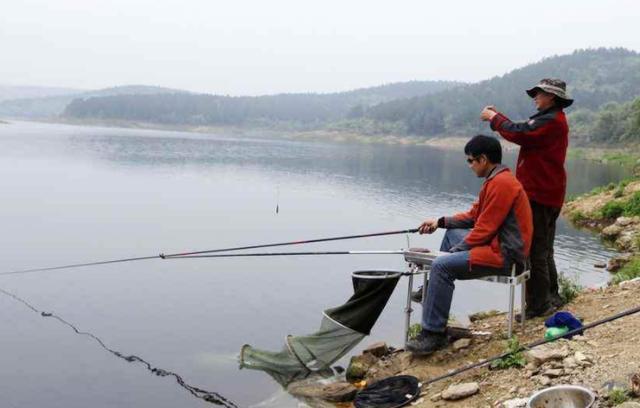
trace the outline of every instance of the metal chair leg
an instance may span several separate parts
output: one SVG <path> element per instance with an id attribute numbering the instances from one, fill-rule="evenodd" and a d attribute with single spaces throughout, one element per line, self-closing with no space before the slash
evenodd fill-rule
<path id="1" fill-rule="evenodd" d="M 522 280 L 521 287 L 521 330 L 524 334 L 525 329 L 526 311 L 526 288 L 527 280 L 526 278 Z"/>
<path id="2" fill-rule="evenodd" d="M 508 329 L 508 338 L 512 338 L 512 329 L 514 317 L 514 305 L 515 289 L 512 281 L 509 285 L 509 308 Z"/>
<path id="3" fill-rule="evenodd" d="M 405 337 L 404 341 L 405 345 L 409 339 L 409 334 L 410 324 L 412 309 L 411 300 L 411 296 L 413 288 L 413 275 L 409 273 L 408 280 L 407 299 L 405 311 L 406 315 L 405 320 Z"/>

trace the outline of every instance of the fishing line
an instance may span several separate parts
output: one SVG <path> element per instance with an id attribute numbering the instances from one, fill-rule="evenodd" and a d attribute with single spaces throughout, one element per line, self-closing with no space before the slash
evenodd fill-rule
<path id="1" fill-rule="evenodd" d="M 94 340 L 105 350 L 119 358 L 129 362 L 137 362 L 142 364 L 152 373 L 161 377 L 174 377 L 177 383 L 195 397 L 210 403 L 228 408 L 239 408 L 234 403 L 216 392 L 208 391 L 191 385 L 185 382 L 183 378 L 177 373 L 152 366 L 149 362 L 138 356 L 134 355 L 126 355 L 116 350 L 109 348 L 100 338 L 89 332 L 81 331 L 75 326 L 54 313 L 41 311 L 22 298 L 12 293 L 0 288 L 0 293 L 12 298 L 21 303 L 29 309 L 43 317 L 50 317 L 71 328 L 76 334 L 90 337 Z"/>
<path id="2" fill-rule="evenodd" d="M 92 262 L 71 264 L 59 266 L 0 272 L 0 276 L 58 270 L 117 263 L 156 259 L 174 258 L 183 256 L 234 251 L 292 245 L 296 245 L 343 240 L 402 234 L 413 233 L 417 232 L 418 228 L 405 230 L 384 232 L 365 234 L 314 239 L 308 240 L 286 242 L 235 247 L 215 249 L 200 251 L 166 254 L 162 253 L 158 255 L 128 258 Z"/>

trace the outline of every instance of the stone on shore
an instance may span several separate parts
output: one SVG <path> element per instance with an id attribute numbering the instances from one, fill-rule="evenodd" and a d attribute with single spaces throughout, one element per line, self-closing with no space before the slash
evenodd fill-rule
<path id="1" fill-rule="evenodd" d="M 349 365 L 346 372 L 346 379 L 350 382 L 356 382 L 364 379 L 368 372 L 371 367 L 378 361 L 377 357 L 370 353 L 366 353 L 352 357 Z"/>
<path id="2" fill-rule="evenodd" d="M 465 398 L 475 394 L 479 392 L 479 385 L 475 381 L 470 383 L 466 383 L 455 385 L 449 386 L 446 390 L 442 392 L 442 399 L 447 400 L 457 400 Z"/>
<path id="3" fill-rule="evenodd" d="M 317 382 L 311 383 L 300 381 L 302 382 L 293 383 L 286 389 L 290 394 L 297 397 L 314 399 L 318 399 L 330 402 L 347 402 L 353 400 L 358 390 L 355 386 L 347 382 L 339 382 L 326 385 Z"/>
<path id="4" fill-rule="evenodd" d="M 569 355 L 569 350 L 566 348 L 554 349 L 547 347 L 541 346 L 525 352 L 527 360 L 537 366 L 541 365 L 548 361 L 555 360 L 562 360 Z"/>
<path id="5" fill-rule="evenodd" d="M 368 346 L 368 347 L 363 350 L 363 354 L 371 354 L 379 358 L 389 354 L 390 351 L 389 348 L 385 342 L 378 342 Z"/>
<path id="6" fill-rule="evenodd" d="M 527 398 L 516 398 L 514 399 L 508 400 L 503 402 L 498 406 L 501 408 L 522 408 L 526 407 L 528 400 Z"/>
<path id="7" fill-rule="evenodd" d="M 467 338 L 461 338 L 463 339 L 456 340 L 453 344 L 453 346 L 454 350 L 458 351 L 469 347 L 471 343 L 471 339 Z"/>

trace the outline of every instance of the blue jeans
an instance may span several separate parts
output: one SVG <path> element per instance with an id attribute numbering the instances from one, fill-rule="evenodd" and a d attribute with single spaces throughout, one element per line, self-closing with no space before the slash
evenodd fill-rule
<path id="1" fill-rule="evenodd" d="M 472 272 L 469 261 L 470 257 L 470 251 L 461 251 L 437 257 L 432 264 L 427 289 L 427 295 L 423 298 L 422 330 L 443 333 L 446 329 L 455 286 L 454 281 L 458 279 L 462 280 L 475 279 L 488 276 L 505 274 L 505 268 L 496 268 L 474 265 Z M 442 241 L 440 251 L 447 252 L 453 247 L 462 241 L 470 231 L 466 229 L 448 229 Z"/>

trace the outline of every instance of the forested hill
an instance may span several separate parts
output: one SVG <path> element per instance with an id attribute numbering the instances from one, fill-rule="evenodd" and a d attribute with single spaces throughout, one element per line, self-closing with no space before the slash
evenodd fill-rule
<path id="1" fill-rule="evenodd" d="M 407 133 L 421 135 L 445 135 L 468 134 L 488 128 L 478 120 L 480 110 L 486 105 L 492 104 L 514 119 L 525 119 L 534 112 L 533 104 L 524 91 L 542 78 L 549 77 L 563 78 L 568 84 L 569 92 L 576 101 L 569 111 L 577 109 L 596 110 L 610 102 L 625 102 L 640 96 L 640 54 L 620 48 L 606 49 L 580 50 L 571 54 L 546 58 L 539 62 L 513 71 L 504 75 L 477 83 L 455 88 L 432 95 L 380 104 L 362 113 L 364 117 L 377 121 L 394 122 L 402 126 Z"/>
<path id="2" fill-rule="evenodd" d="M 144 121 L 152 123 L 202 125 L 255 125 L 266 126 L 281 124 L 316 126 L 354 116 L 361 116 L 369 106 L 400 98 L 409 98 L 439 92 L 462 84 L 449 81 L 411 81 L 355 90 L 346 92 L 323 94 L 282 94 L 251 97 L 245 96 L 241 97 L 201 94 L 173 94 L 169 93 L 150 95 L 118 95 L 76 99 L 67 106 L 63 116 L 74 118 L 88 119 Z"/>
<path id="3" fill-rule="evenodd" d="M 85 98 L 126 94 L 150 94 L 173 93 L 188 93 L 184 91 L 154 86 L 134 85 L 120 86 L 88 91 L 71 90 L 50 88 L 24 87 L 16 90 L 11 94 L 6 93 L 7 97 L 0 101 L 0 116 L 4 117 L 40 119 L 47 119 L 56 117 L 62 114 L 70 102 L 78 98 Z M 4 89 L 0 86 L 0 92 Z"/>

